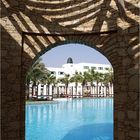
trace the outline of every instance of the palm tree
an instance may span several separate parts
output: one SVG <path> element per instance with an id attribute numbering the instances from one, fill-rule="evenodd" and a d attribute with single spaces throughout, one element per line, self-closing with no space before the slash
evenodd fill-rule
<path id="1" fill-rule="evenodd" d="M 108 89 L 108 92 L 110 92 L 110 87 L 112 88 L 114 80 L 113 72 L 112 69 L 109 69 L 107 73 L 105 73 L 104 83 L 106 86 L 106 90 L 107 88 L 106 93 L 107 91 Z M 108 93 L 107 93 L 108 96 L 110 94 Z M 109 86 L 109 85 L 110 85 L 111 86 Z"/>
<path id="2" fill-rule="evenodd" d="M 31 75 L 27 73 L 26 78 L 26 95 L 27 101 L 29 99 L 30 89 L 31 79 Z M 28 76 L 27 77 L 27 75 L 28 75 Z"/>
<path id="3" fill-rule="evenodd" d="M 75 82 L 76 94 L 77 95 L 78 88 L 78 84 L 81 80 L 82 76 L 80 73 L 76 72 L 74 72 L 76 73 L 72 76 L 70 81 L 73 82 Z"/>
<path id="4" fill-rule="evenodd" d="M 94 69 L 90 69 L 88 72 L 88 78 L 87 79 L 89 83 L 90 81 L 91 89 L 91 93 L 93 93 L 93 88 L 94 84 L 93 83 L 96 79 L 96 71 L 95 73 Z"/>
<path id="5" fill-rule="evenodd" d="M 103 86 L 105 82 L 106 75 L 103 73 L 101 73 L 100 76 L 99 80 L 100 84 L 101 84 L 99 93 L 102 93 L 101 88 L 103 88 Z M 104 89 L 103 91 L 103 94 L 102 94 L 104 98 Z M 100 95 L 101 97 L 101 94 Z"/>
<path id="6" fill-rule="evenodd" d="M 97 96 L 99 96 L 99 94 L 97 93 L 101 92 L 97 89 L 99 89 L 99 84 L 102 80 L 103 76 L 103 74 L 98 72 L 95 72 L 94 79 L 96 82 L 96 88 Z"/>
<path id="7" fill-rule="evenodd" d="M 56 79 L 56 76 L 55 79 L 52 80 L 53 88 L 53 94 L 54 92 L 57 96 L 58 98 L 59 93 L 57 89 L 57 85 L 59 81 Z"/>
<path id="8" fill-rule="evenodd" d="M 55 76 L 51 74 L 52 73 L 48 71 L 44 74 L 43 75 L 41 79 L 41 83 L 42 82 L 45 84 L 47 84 L 47 91 L 49 97 L 50 94 L 50 85 L 54 83 L 56 81 L 56 77 Z M 52 100 L 53 98 L 53 93 L 52 95 Z"/>
<path id="9" fill-rule="evenodd" d="M 32 82 L 32 97 L 34 95 L 36 90 L 36 86 L 39 82 L 42 76 L 47 70 L 45 67 L 44 62 L 43 64 L 42 59 L 38 59 L 31 67 L 27 73 L 26 78 L 26 84 L 28 88 L 28 97 L 29 95 L 29 86 Z"/>
<path id="10" fill-rule="evenodd" d="M 106 96 L 108 96 L 109 88 L 108 73 L 104 73 L 104 79 L 103 84 L 105 85 L 106 89 Z"/>
<path id="11" fill-rule="evenodd" d="M 82 87 L 82 97 L 83 95 L 85 86 L 87 81 L 85 80 L 87 80 L 86 75 L 87 77 L 87 72 L 82 73 L 84 74 L 81 73 L 82 77 L 81 75 L 81 80 L 80 80 Z"/>
<path id="12" fill-rule="evenodd" d="M 82 73 L 84 74 L 80 73 L 79 74 L 79 82 L 81 83 L 82 87 L 82 97 L 84 92 L 85 86 L 89 80 L 89 76 L 90 77 L 88 72 L 85 71 L 85 72 Z"/>
<path id="13" fill-rule="evenodd" d="M 63 78 L 59 78 L 59 80 L 60 82 L 65 84 L 66 96 L 67 98 L 68 94 L 68 86 L 70 82 L 70 75 L 69 74 L 65 74 Z"/>

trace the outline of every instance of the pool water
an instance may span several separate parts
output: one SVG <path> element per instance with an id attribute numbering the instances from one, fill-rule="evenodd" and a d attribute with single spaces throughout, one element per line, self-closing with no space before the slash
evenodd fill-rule
<path id="1" fill-rule="evenodd" d="M 38 104 L 30 105 L 26 105 L 26 140 L 113 140 L 113 99 L 73 99 L 75 100 L 71 100 L 59 101 L 55 103 Z"/>

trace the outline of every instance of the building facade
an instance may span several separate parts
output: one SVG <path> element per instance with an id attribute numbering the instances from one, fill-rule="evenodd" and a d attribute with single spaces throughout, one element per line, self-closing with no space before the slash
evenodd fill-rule
<path id="1" fill-rule="evenodd" d="M 54 86 L 54 84 L 49 85 L 49 92 L 47 88 L 48 88 L 47 84 L 44 84 L 46 85 L 40 83 L 37 88 L 38 89 L 36 95 L 35 93 L 34 97 L 38 96 L 39 99 L 43 97 L 43 98 L 47 98 L 48 97 L 50 99 L 58 97 L 69 97 L 74 98 L 86 96 L 99 97 L 113 97 L 113 84 L 112 86 L 109 82 L 108 85 L 106 85 L 100 82 L 99 81 L 98 86 L 96 81 L 94 81 L 92 86 L 88 81 L 86 84 L 83 89 L 83 86 L 81 82 L 79 82 L 78 81 L 77 86 L 75 82 L 69 82 L 67 86 L 67 88 L 64 82 L 57 82 Z M 56 77 L 56 80 L 61 79 L 62 79 L 66 76 L 64 75 L 69 75 L 70 79 L 76 72 L 83 74 L 85 72 L 87 72 L 92 69 L 96 72 L 104 74 L 109 72 L 109 70 L 113 72 L 113 69 L 111 65 L 103 64 L 85 63 L 73 63 L 73 62 L 72 58 L 68 58 L 66 64 L 63 64 L 61 68 L 55 67 L 47 67 L 47 68 L 51 73 L 53 75 Z"/>
<path id="2" fill-rule="evenodd" d="M 69 63 L 68 59 L 69 60 L 71 58 L 68 58 L 67 62 L 66 64 L 63 64 L 61 68 L 51 67 L 47 67 L 48 70 L 52 72 L 51 73 L 55 75 L 56 77 L 56 79 L 64 77 L 65 74 L 69 74 L 71 77 L 74 73 L 75 75 L 75 72 L 79 72 L 77 73 L 82 72 L 80 73 L 88 72 L 88 70 L 92 69 L 96 72 L 103 73 L 107 73 L 109 69 L 112 70 L 113 70 L 111 65 L 103 64 L 86 63 L 79 63 L 75 64 L 73 63 Z"/>

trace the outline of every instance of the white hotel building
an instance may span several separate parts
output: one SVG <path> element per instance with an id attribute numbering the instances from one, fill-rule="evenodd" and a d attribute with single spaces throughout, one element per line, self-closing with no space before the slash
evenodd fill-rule
<path id="1" fill-rule="evenodd" d="M 61 68 L 51 67 L 47 67 L 48 70 L 55 76 L 56 76 L 56 79 L 63 78 L 65 74 L 69 74 L 71 77 L 76 72 L 80 72 L 82 73 L 89 70 L 90 69 L 95 69 L 93 70 L 100 73 L 104 73 L 108 72 L 109 69 L 112 69 L 112 67 L 111 65 L 103 64 L 85 63 L 80 63 L 74 64 L 72 58 L 68 58 L 66 64 L 63 64 Z M 57 92 L 57 97 L 60 97 L 60 95 L 64 95 L 66 90 L 65 89 L 65 84 L 61 83 L 59 83 L 54 87 L 52 84 L 50 87 L 50 92 L 49 90 L 50 95 L 49 95 L 50 97 L 53 93 L 54 98 L 56 95 Z M 82 91 L 82 87 L 81 83 L 78 83 L 78 88 L 77 93 L 75 93 L 76 87 L 75 88 L 75 83 L 70 83 L 68 86 L 68 94 L 74 97 L 82 97 L 83 95 Z M 90 92 L 92 91 L 91 95 L 92 93 L 93 97 L 95 94 L 97 98 L 99 94 L 101 95 L 98 97 L 106 96 L 107 92 L 106 94 L 107 90 L 106 91 L 105 86 L 100 87 L 101 84 L 99 82 L 99 88 L 101 89 L 97 91 L 101 93 L 98 93 L 95 91 L 97 90 L 96 83 L 93 84 L 95 85 L 94 89 L 90 90 Z M 46 85 L 43 85 L 39 84 L 38 90 L 38 94 L 39 96 L 43 95 L 43 96 L 47 94 L 46 91 Z M 111 96 L 113 96 L 113 87 L 111 87 L 110 92 L 109 90 Z"/>

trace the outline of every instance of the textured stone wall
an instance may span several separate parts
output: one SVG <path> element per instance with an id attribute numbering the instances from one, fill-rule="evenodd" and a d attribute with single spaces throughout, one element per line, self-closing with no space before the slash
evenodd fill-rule
<path id="1" fill-rule="evenodd" d="M 138 26 L 140 22 L 138 4 L 138 0 L 126 0 L 119 2 L 121 0 L 85 0 L 87 1 L 79 0 L 50 1 L 36 0 L 2 0 L 1 4 L 2 8 L 1 19 L 1 31 L 2 35 L 1 38 L 2 72 L 1 76 L 2 80 L 1 99 L 2 114 L 1 112 L 2 126 L 2 140 L 21 140 L 25 139 L 25 105 L 24 82 L 26 73 L 33 62 L 41 55 L 54 47 L 57 47 L 58 45 L 72 42 L 85 44 L 99 51 L 109 59 L 114 69 L 115 78 L 114 87 L 115 98 L 114 99 L 114 140 L 138 140 L 139 122 L 139 112 L 138 114 L 139 106 L 139 58 L 140 54 L 139 49 L 139 30 Z"/>

